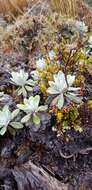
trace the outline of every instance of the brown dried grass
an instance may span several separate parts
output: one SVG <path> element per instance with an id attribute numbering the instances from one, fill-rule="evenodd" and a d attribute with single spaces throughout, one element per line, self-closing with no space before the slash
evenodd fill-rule
<path id="1" fill-rule="evenodd" d="M 71 17 L 69 16 L 75 16 L 76 12 L 76 0 L 51 0 L 51 4 L 52 8 L 63 15 Z"/>
<path id="2" fill-rule="evenodd" d="M 92 9 L 86 4 L 84 0 L 51 0 L 51 5 L 53 9 L 54 10 L 61 14 L 61 15 L 69 17 L 77 18 L 85 21 L 86 24 L 91 28 L 92 28 Z"/>
<path id="3" fill-rule="evenodd" d="M 48 4 L 52 6 L 49 7 L 53 10 L 54 10 L 64 16 L 73 17 L 75 18 L 76 17 L 83 19 L 86 23 L 92 26 L 92 12 L 89 8 L 84 1 L 85 0 L 40 0 L 41 4 L 42 4 L 47 1 Z M 39 0 L 0 0 L 0 13 L 3 13 L 5 15 L 12 15 L 14 16 L 20 14 L 18 13 L 23 13 L 23 9 L 28 5 L 29 2 L 33 7 Z M 47 12 L 49 11 L 48 9 Z"/>
<path id="4" fill-rule="evenodd" d="M 4 15 L 9 15 L 7 14 L 12 15 L 10 14 L 15 15 L 16 15 L 23 12 L 24 7 L 27 6 L 28 2 L 28 0 L 0 0 L 0 13 Z"/>

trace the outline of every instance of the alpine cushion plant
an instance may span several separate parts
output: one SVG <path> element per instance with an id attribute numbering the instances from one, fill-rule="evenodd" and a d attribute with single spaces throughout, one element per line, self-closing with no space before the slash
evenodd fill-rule
<path id="1" fill-rule="evenodd" d="M 27 95 L 27 91 L 33 91 L 33 87 L 35 86 L 35 82 L 31 79 L 27 79 L 29 78 L 28 73 L 23 70 L 20 70 L 20 72 L 12 72 L 11 74 L 12 78 L 11 76 L 11 80 L 16 86 L 20 86 L 19 87 L 17 91 L 19 96 L 20 95 L 22 94 L 25 98 Z"/>
<path id="2" fill-rule="evenodd" d="M 20 122 L 13 122 L 13 120 L 17 115 L 19 112 L 19 110 L 17 109 L 12 112 L 10 111 L 8 106 L 4 106 L 2 110 L 1 112 L 0 110 L 0 135 L 4 135 L 6 133 L 7 129 L 10 130 L 11 128 L 15 129 L 19 129 L 24 127 L 23 126 Z"/>
<path id="3" fill-rule="evenodd" d="M 38 95 L 35 96 L 33 97 L 34 96 L 30 96 L 27 100 L 27 98 L 24 99 L 24 103 L 22 104 L 18 104 L 17 106 L 20 110 L 24 111 L 27 115 L 22 118 L 21 122 L 24 123 L 28 122 L 31 118 L 34 124 L 39 124 L 40 122 L 40 117 L 38 116 L 38 112 L 42 112 L 47 110 L 48 106 L 47 105 L 43 106 L 39 106 L 40 100 L 40 96 Z"/>
<path id="4" fill-rule="evenodd" d="M 53 101 L 54 105 L 55 105 L 60 109 L 64 106 L 65 98 L 67 102 L 72 101 L 76 103 L 80 103 L 81 99 L 81 97 L 79 97 L 79 94 L 80 88 L 78 88 L 72 87 L 73 84 L 75 80 L 75 76 L 71 75 L 67 75 L 65 78 L 65 74 L 61 71 L 60 71 L 56 74 L 54 74 L 53 79 L 54 77 L 54 81 L 49 81 L 49 83 L 50 87 L 47 90 L 48 93 L 52 95 L 56 95 L 56 96 Z"/>

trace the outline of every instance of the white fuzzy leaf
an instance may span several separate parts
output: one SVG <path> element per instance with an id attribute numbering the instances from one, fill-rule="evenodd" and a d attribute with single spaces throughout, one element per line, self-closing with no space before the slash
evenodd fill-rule
<path id="1" fill-rule="evenodd" d="M 28 114 L 22 118 L 21 123 L 25 123 L 29 121 L 30 120 L 30 116 L 32 115 Z"/>
<path id="2" fill-rule="evenodd" d="M 11 122 L 10 125 L 15 129 L 20 129 L 24 127 L 22 123 L 18 122 Z"/>

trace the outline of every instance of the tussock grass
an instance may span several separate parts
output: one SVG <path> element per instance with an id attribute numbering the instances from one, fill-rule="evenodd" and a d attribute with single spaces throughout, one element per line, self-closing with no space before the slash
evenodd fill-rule
<path id="1" fill-rule="evenodd" d="M 91 29 L 92 27 L 92 10 L 85 2 L 85 0 L 51 0 L 51 6 L 53 10 L 59 13 L 63 16 L 66 16 L 70 18 L 70 17 L 79 19 L 80 21 L 80 19 L 84 21 Z"/>
<path id="2" fill-rule="evenodd" d="M 76 13 L 76 0 L 51 0 L 51 5 L 53 9 L 59 12 L 63 15 L 70 16 L 68 17 L 73 16 L 74 17 Z"/>
<path id="3" fill-rule="evenodd" d="M 15 15 L 16 15 L 23 12 L 24 7 L 27 6 L 28 2 L 28 0 L 0 0 L 0 13 L 4 15 L 9 15 L 7 14 L 12 15 L 10 14 Z"/>
<path id="4" fill-rule="evenodd" d="M 35 14 L 37 14 L 37 10 L 41 16 L 42 12 L 43 14 L 43 10 L 45 7 L 47 13 L 52 10 L 56 11 L 59 14 L 66 17 L 66 16 L 70 18 L 70 17 L 74 18 L 78 18 L 85 21 L 88 25 L 92 27 L 92 11 L 85 2 L 84 0 L 0 0 L 0 13 L 2 13 L 6 16 L 7 15 L 14 17 L 19 14 L 23 13 L 24 8 L 29 4 L 31 5 L 31 7 L 30 11 L 32 12 L 33 9 L 35 9 Z M 39 1 L 40 3 L 40 8 L 39 6 Z M 48 5 L 47 7 L 46 9 L 46 5 Z M 39 8 L 37 8 L 38 6 Z"/>

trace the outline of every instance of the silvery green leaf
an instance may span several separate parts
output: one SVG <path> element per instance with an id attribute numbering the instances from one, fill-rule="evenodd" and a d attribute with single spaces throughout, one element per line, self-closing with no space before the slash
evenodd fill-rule
<path id="1" fill-rule="evenodd" d="M 19 88 L 17 91 L 18 96 L 20 96 L 23 92 L 22 88 Z"/>
<path id="2" fill-rule="evenodd" d="M 11 118 L 13 119 L 18 115 L 19 111 L 19 109 L 14 110 L 11 114 Z"/>
<path id="3" fill-rule="evenodd" d="M 44 106 L 39 106 L 38 111 L 46 111 L 48 108 L 48 106 L 46 105 Z"/>
<path id="4" fill-rule="evenodd" d="M 26 90 L 29 91 L 33 91 L 33 88 L 29 86 L 25 86 Z"/>
<path id="5" fill-rule="evenodd" d="M 75 87 L 70 87 L 69 86 L 68 91 L 74 91 L 75 92 L 80 90 L 82 88 L 77 87 L 79 88 Z"/>
<path id="6" fill-rule="evenodd" d="M 21 123 L 25 123 L 29 121 L 30 120 L 30 116 L 32 115 L 28 114 L 22 118 Z"/>
<path id="7" fill-rule="evenodd" d="M 15 129 L 20 129 L 24 127 L 22 123 L 18 122 L 11 122 L 10 125 L 11 126 Z"/>
<path id="8" fill-rule="evenodd" d="M 22 88 L 22 92 L 24 97 L 28 96 L 27 95 L 26 89 L 23 87 Z"/>
<path id="9" fill-rule="evenodd" d="M 57 107 L 60 109 L 63 107 L 64 103 L 64 97 L 62 93 L 59 97 L 58 95 Z"/>
<path id="10" fill-rule="evenodd" d="M 75 96 L 67 94 L 66 96 L 72 101 L 78 104 L 81 102 L 82 98 L 80 97 Z"/>
<path id="11" fill-rule="evenodd" d="M 53 95 L 54 94 L 59 94 L 59 91 L 56 89 L 52 87 L 49 87 L 47 90 L 48 93 Z"/>
<path id="12" fill-rule="evenodd" d="M 2 127 L 4 128 L 0 129 L 0 135 L 2 135 L 2 136 L 6 133 L 7 129 L 7 127 Z"/>
<path id="13" fill-rule="evenodd" d="M 40 118 L 35 114 L 33 114 L 33 123 L 37 125 L 40 124 Z"/>
<path id="14" fill-rule="evenodd" d="M 7 105 L 6 104 L 3 108 L 3 112 L 5 112 L 9 111 L 9 106 Z"/>
<path id="15" fill-rule="evenodd" d="M 33 102 L 35 109 L 35 111 L 39 109 L 38 108 L 40 100 L 40 96 L 38 95 L 37 94 L 34 98 Z"/>
<path id="16" fill-rule="evenodd" d="M 26 84 L 32 86 L 36 85 L 35 84 L 35 81 L 34 81 L 31 79 L 30 79 L 26 81 Z"/>
<path id="17" fill-rule="evenodd" d="M 0 125 L 5 126 L 7 126 L 11 120 L 11 113 L 9 109 L 9 106 L 5 105 L 2 110 L 1 112 L 0 110 Z"/>
<path id="18" fill-rule="evenodd" d="M 19 109 L 24 111 L 25 109 L 25 105 L 23 104 L 17 104 L 17 108 L 19 108 Z"/>

